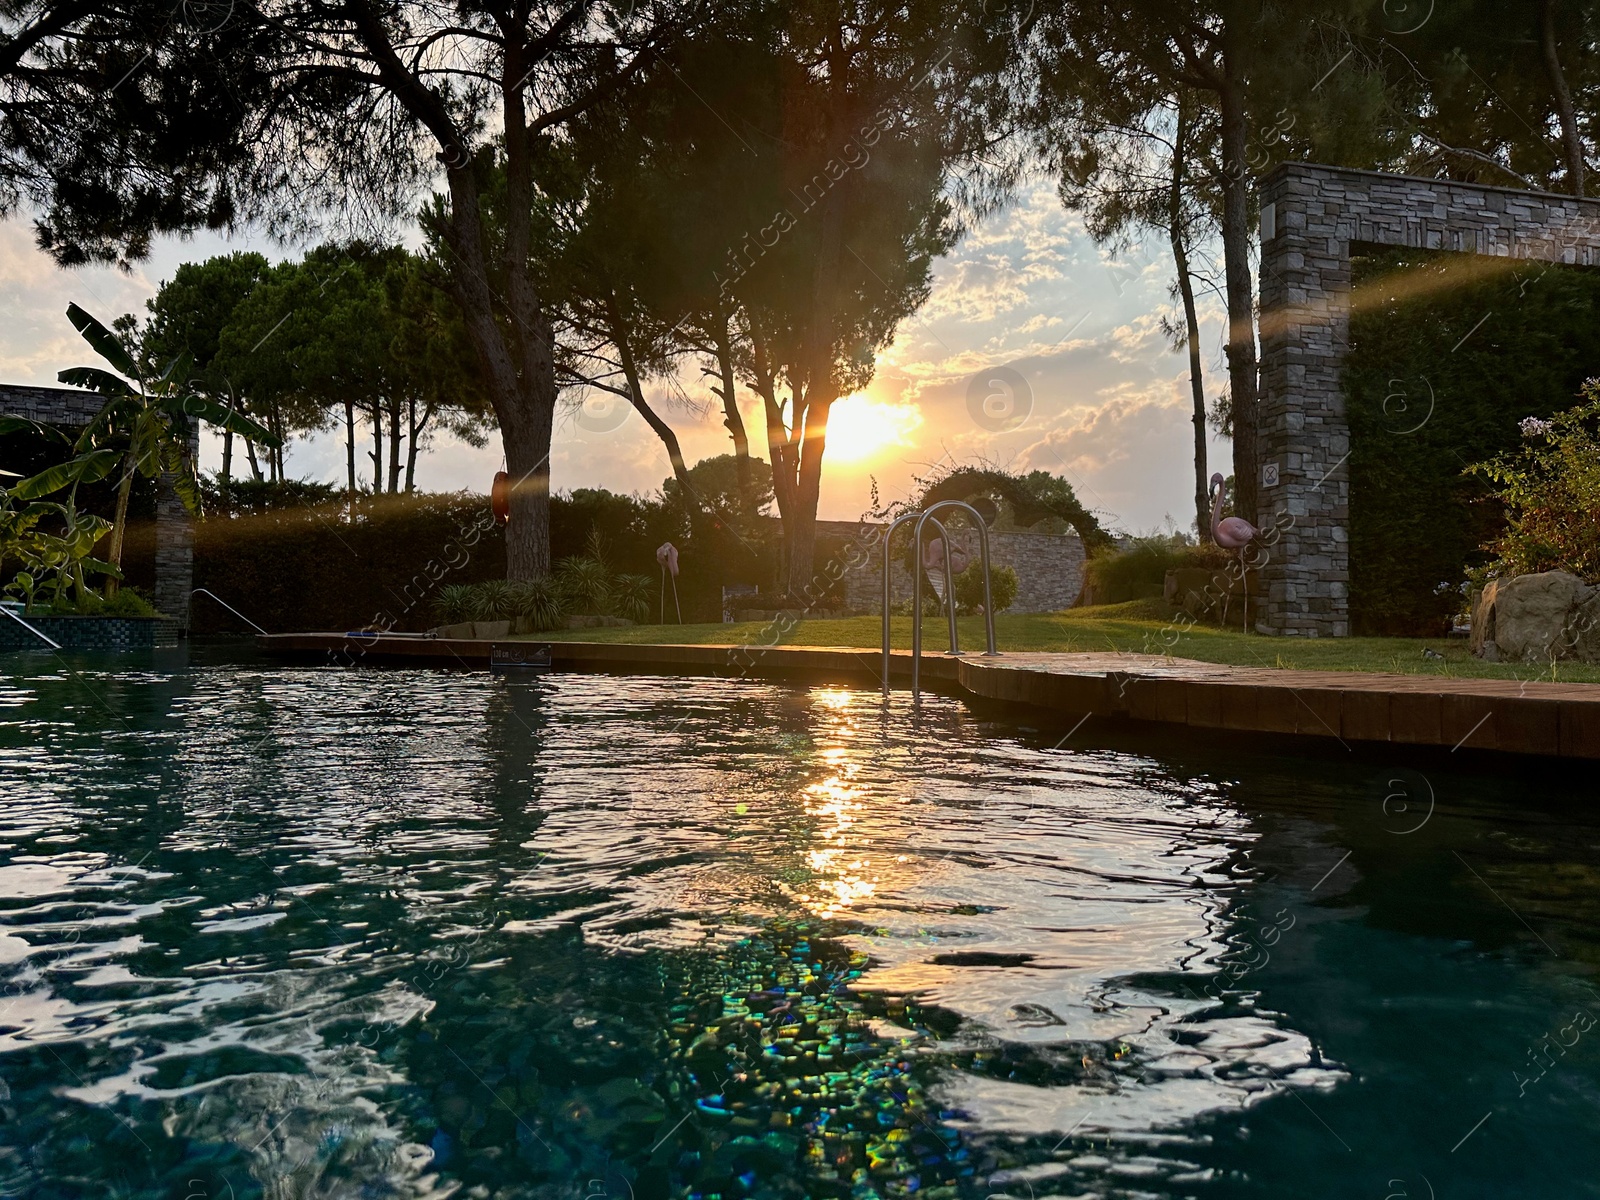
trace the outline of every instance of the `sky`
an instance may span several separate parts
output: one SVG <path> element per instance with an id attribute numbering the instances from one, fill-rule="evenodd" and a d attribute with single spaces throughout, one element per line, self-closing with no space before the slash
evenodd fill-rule
<path id="1" fill-rule="evenodd" d="M 836 404 L 830 424 L 819 515 L 852 520 L 867 512 L 874 478 L 884 501 L 911 497 L 918 478 L 954 465 L 984 463 L 1018 471 L 1041 469 L 1068 477 L 1080 498 L 1110 528 L 1133 534 L 1193 525 L 1192 429 L 1187 357 L 1171 348 L 1160 319 L 1174 314 L 1171 256 L 1160 233 L 1116 257 L 1096 245 L 1046 182 L 1035 182 L 975 228 L 936 266 L 932 293 L 920 312 L 901 324 L 868 389 Z M 30 224 L 21 216 L 0 224 L 0 383 L 56 384 L 56 371 L 94 359 L 63 314 L 73 300 L 106 322 L 142 306 L 179 264 L 236 249 L 255 249 L 277 260 L 305 249 L 277 244 L 257 232 L 164 239 L 128 274 L 109 267 L 60 269 L 35 248 Z M 606 419 L 607 398 L 591 398 L 586 416 L 574 396 L 559 419 L 551 458 L 553 488 L 596 487 L 651 495 L 671 472 L 662 444 L 631 409 L 619 423 Z M 650 397 L 675 428 L 690 462 L 732 450 L 716 400 L 691 368 L 675 390 L 659 385 Z M 496 440 L 481 450 L 441 436 L 418 461 L 419 489 L 485 491 L 502 458 Z M 286 465 L 293 476 L 343 482 L 343 439 L 329 433 L 290 443 Z M 1207 396 L 1213 400 L 1224 386 L 1221 307 L 1210 297 L 1202 300 L 1202 344 Z M 753 448 L 766 442 L 759 403 L 749 392 L 740 397 Z M 1209 467 L 1227 472 L 1227 444 L 1212 437 Z M 205 470 L 220 465 L 220 439 L 207 438 L 201 453 Z"/>

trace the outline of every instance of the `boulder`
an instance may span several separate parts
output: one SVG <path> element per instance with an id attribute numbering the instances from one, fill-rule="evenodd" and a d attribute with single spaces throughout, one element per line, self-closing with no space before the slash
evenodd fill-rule
<path id="1" fill-rule="evenodd" d="M 1600 654 L 1600 611 L 1595 611 L 1597 590 L 1570 573 L 1558 570 L 1492 581 L 1474 598 L 1470 647 L 1475 655 L 1493 661 L 1540 661 L 1576 657 L 1580 642 L 1588 652 Z"/>

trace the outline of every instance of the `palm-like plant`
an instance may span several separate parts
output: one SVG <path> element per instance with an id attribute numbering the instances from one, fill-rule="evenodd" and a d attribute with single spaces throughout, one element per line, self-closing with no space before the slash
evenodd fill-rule
<path id="1" fill-rule="evenodd" d="M 471 620 L 475 603 L 476 589 L 472 584 L 452 584 L 441 587 L 434 601 L 434 606 L 444 624 L 454 624 Z"/>
<path id="2" fill-rule="evenodd" d="M 114 569 L 106 588 L 108 596 L 116 593 L 130 494 L 134 477 L 168 475 L 175 491 L 190 512 L 201 511 L 200 488 L 188 449 L 191 421 L 201 419 L 275 449 L 282 439 L 237 411 L 198 394 L 186 387 L 189 361 L 181 355 L 155 375 L 142 368 L 118 336 L 76 304 L 70 304 L 66 314 L 83 337 L 116 373 L 97 367 L 76 367 L 58 373 L 59 381 L 97 393 L 105 403 L 74 444 L 74 458 L 20 482 L 11 491 L 15 499 L 33 499 L 81 482 L 107 477 L 119 464 L 121 469 L 108 560 Z M 105 444 L 126 441 L 126 447 Z"/>
<path id="3" fill-rule="evenodd" d="M 512 616 L 528 622 L 534 630 L 545 630 L 558 627 L 566 616 L 565 599 L 559 590 L 547 578 L 513 584 L 512 599 Z"/>

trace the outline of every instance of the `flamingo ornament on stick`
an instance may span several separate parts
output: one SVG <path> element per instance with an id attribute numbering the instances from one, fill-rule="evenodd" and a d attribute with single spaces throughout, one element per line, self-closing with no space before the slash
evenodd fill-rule
<path id="1" fill-rule="evenodd" d="M 1210 484 L 1212 495 L 1211 531 L 1214 542 L 1224 548 L 1238 551 L 1241 568 L 1241 583 L 1244 587 L 1244 629 L 1248 633 L 1248 588 L 1246 584 L 1244 550 L 1260 531 L 1248 521 L 1238 516 L 1221 517 L 1225 501 L 1225 481 L 1223 475 L 1216 473 L 1211 477 Z M 1224 621 L 1226 614 L 1226 604 L 1225 600 Z"/>

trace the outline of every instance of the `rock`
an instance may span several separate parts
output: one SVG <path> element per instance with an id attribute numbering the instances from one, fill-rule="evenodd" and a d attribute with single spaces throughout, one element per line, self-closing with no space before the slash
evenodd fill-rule
<path id="1" fill-rule="evenodd" d="M 1569 656 L 1583 662 L 1592 663 L 1600 662 L 1600 587 L 1588 587 L 1570 614 L 1565 636 Z"/>
<path id="2" fill-rule="evenodd" d="M 1577 610 L 1591 610 L 1597 589 L 1591 588 L 1575 575 L 1560 570 L 1491 581 L 1474 600 L 1470 646 L 1475 655 L 1495 661 L 1544 661 L 1572 656 L 1575 629 L 1581 621 Z M 1600 652 L 1600 611 L 1588 622 L 1587 635 L 1596 652 Z"/>

